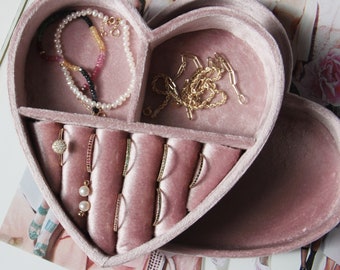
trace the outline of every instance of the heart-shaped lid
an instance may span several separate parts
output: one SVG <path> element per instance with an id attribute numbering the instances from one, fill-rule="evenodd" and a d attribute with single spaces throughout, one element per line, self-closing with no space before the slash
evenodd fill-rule
<path id="1" fill-rule="evenodd" d="M 96 264 L 107 266 L 123 263 L 162 246 L 191 226 L 228 193 L 256 158 L 271 133 L 281 106 L 286 76 L 280 50 L 271 34 L 252 17 L 238 9 L 221 10 L 217 7 L 205 7 L 185 13 L 154 29 L 150 29 L 134 9 L 124 1 L 54 1 L 37 1 L 24 13 L 14 33 L 9 52 L 8 81 L 11 106 L 18 134 L 36 182 L 44 197 L 63 226 L 75 241 Z M 90 115 L 87 111 L 104 113 L 106 117 Z"/>

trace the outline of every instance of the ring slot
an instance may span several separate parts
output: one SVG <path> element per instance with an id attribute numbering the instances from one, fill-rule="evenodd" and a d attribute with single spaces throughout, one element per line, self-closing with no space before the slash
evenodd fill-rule
<path id="1" fill-rule="evenodd" d="M 61 187 L 61 183 L 60 181 L 62 172 L 62 168 L 60 165 L 59 158 L 56 154 L 51 147 L 53 143 L 58 137 L 58 135 L 63 126 L 60 124 L 54 122 L 44 121 L 39 121 L 30 123 L 31 136 L 37 159 L 42 168 L 45 177 L 47 182 L 54 194 L 59 195 Z"/>
<path id="2" fill-rule="evenodd" d="M 187 207 L 188 211 L 191 211 L 208 196 L 211 191 L 218 185 L 233 167 L 238 160 L 241 154 L 241 150 L 221 145 L 213 144 L 205 144 L 202 151 L 203 161 L 201 165 L 197 164 L 196 174 L 195 177 L 198 176 L 195 180 L 194 178 L 195 184 L 191 186 L 188 198 Z M 199 175 L 198 175 L 198 170 L 200 171 Z"/>
<path id="3" fill-rule="evenodd" d="M 64 154 L 64 162 L 61 183 L 61 191 L 60 195 L 62 203 L 64 207 L 70 215 L 70 217 L 81 230 L 85 231 L 87 226 L 86 225 L 87 219 L 78 215 L 79 211 L 78 204 L 82 201 L 82 197 L 79 194 L 79 188 L 84 185 L 84 181 L 89 180 L 90 175 L 86 170 L 86 157 L 89 139 L 93 132 L 92 128 L 70 125 L 64 125 L 64 139 L 69 148 Z"/>
<path id="4" fill-rule="evenodd" d="M 126 143 L 126 133 L 121 131 L 116 131 L 97 129 L 95 143 L 93 151 L 93 157 L 91 177 L 91 182 L 92 192 L 88 198 L 91 205 L 91 210 L 88 215 L 88 231 L 91 238 L 96 244 L 101 249 L 107 254 L 114 254 L 116 249 L 117 235 L 113 230 L 114 224 L 116 206 L 118 195 L 121 191 L 123 178 L 121 172 L 124 162 L 124 158 Z"/>
<path id="5" fill-rule="evenodd" d="M 171 228 L 187 214 L 186 204 L 187 205 L 189 185 L 192 180 L 198 159 L 201 147 L 200 143 L 193 141 L 170 138 L 167 142 L 168 148 L 166 162 L 163 172 L 162 180 L 159 183 L 160 196 L 161 200 L 158 221 L 155 227 L 155 236 L 161 235 Z"/>
<path id="6" fill-rule="evenodd" d="M 155 189 L 156 185 L 156 181 L 161 163 L 164 143 L 164 139 L 158 136 L 142 134 L 131 134 L 131 147 L 129 168 L 125 177 L 122 192 L 124 199 L 124 207 L 120 207 L 119 216 L 119 224 L 117 246 L 117 252 L 122 253 L 126 252 L 152 239 L 153 235 L 153 221 L 155 210 L 154 204 L 156 195 Z"/>

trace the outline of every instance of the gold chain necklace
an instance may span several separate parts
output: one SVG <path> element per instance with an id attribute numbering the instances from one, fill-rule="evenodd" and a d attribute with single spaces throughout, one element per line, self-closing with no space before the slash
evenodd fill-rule
<path id="1" fill-rule="evenodd" d="M 225 73 L 229 72 L 229 80 L 238 98 L 239 104 L 244 104 L 248 102 L 246 96 L 241 93 L 237 86 L 237 82 L 234 70 L 229 62 L 220 54 L 215 53 L 213 58 L 209 57 L 207 66 L 203 67 L 197 56 L 192 54 L 181 54 L 181 64 L 173 80 L 170 76 L 163 73 L 160 73 L 154 76 L 151 83 L 152 91 L 160 95 L 164 95 L 165 97 L 164 101 L 153 111 L 149 105 L 143 110 L 143 114 L 152 118 L 154 118 L 167 106 L 172 98 L 178 105 L 185 107 L 189 119 L 193 120 L 193 111 L 207 109 L 212 109 L 221 106 L 226 103 L 228 97 L 226 93 L 218 88 L 216 82 L 222 79 Z M 196 69 L 189 79 L 185 80 L 181 91 L 179 94 L 175 80 L 182 76 L 187 67 L 188 59 L 190 59 L 194 62 Z"/>

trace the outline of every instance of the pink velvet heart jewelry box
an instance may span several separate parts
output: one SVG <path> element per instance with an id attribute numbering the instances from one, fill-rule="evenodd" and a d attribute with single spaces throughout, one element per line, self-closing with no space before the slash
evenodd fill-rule
<path id="1" fill-rule="evenodd" d="M 247 246 L 238 241 L 236 232 L 226 237 L 219 248 L 201 237 L 202 243 L 192 242 L 198 226 L 206 221 L 214 228 L 209 216 L 220 204 L 207 215 L 208 211 L 221 200 L 243 198 L 233 188 L 240 179 L 248 178 L 248 170 L 257 158 L 274 128 L 281 106 L 284 92 L 291 78 L 290 46 L 278 44 L 279 38 L 286 39 L 279 25 L 276 34 L 260 21 L 241 9 L 233 6 L 223 8 L 219 6 L 201 7 L 186 11 L 152 28 L 148 26 L 131 6 L 124 1 L 45 1 L 35 2 L 21 18 L 10 45 L 8 75 L 11 107 L 18 134 L 36 182 L 44 197 L 63 226 L 75 241 L 96 264 L 104 266 L 117 265 L 165 245 L 178 236 L 170 245 L 178 246 L 179 252 L 212 254 L 218 250 L 242 256 Z M 244 217 L 248 214 L 241 209 L 229 214 Z M 250 185 L 255 185 L 259 180 L 255 176 Z M 230 229 L 222 223 L 221 230 Z M 269 246 L 274 242 L 264 238 Z M 335 202 L 335 193 L 329 200 Z M 231 240 L 240 243 L 236 247 Z M 209 237 L 212 242 L 219 238 Z M 205 223 L 202 228 L 210 230 Z M 334 133 L 328 141 L 332 143 Z"/>

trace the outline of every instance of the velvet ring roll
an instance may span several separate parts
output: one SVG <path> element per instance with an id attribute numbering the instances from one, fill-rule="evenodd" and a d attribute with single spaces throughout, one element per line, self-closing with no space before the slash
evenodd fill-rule
<path id="1" fill-rule="evenodd" d="M 70 215 L 70 217 L 81 230 L 86 231 L 86 217 L 82 217 L 78 216 L 79 210 L 78 205 L 83 200 L 79 194 L 79 188 L 84 185 L 84 181 L 89 180 L 90 176 L 86 169 L 86 157 L 89 139 L 93 132 L 93 128 L 69 125 L 64 125 L 64 139 L 69 148 L 64 154 L 64 164 L 62 168 L 61 191 L 60 195 L 63 206 Z"/>
<path id="2" fill-rule="evenodd" d="M 88 215 L 88 229 L 89 235 L 94 242 L 100 249 L 107 254 L 112 255 L 115 253 L 117 238 L 117 234 L 113 231 L 114 224 L 115 212 L 118 195 L 121 191 L 123 178 L 122 173 L 122 169 L 124 165 L 126 144 L 127 140 L 127 132 L 97 129 L 93 155 L 91 178 L 91 185 L 92 191 L 89 196 L 89 200 L 91 205 L 91 210 Z"/>
<path id="3" fill-rule="evenodd" d="M 197 178 L 194 183 L 192 183 L 189 194 L 187 205 L 187 209 L 191 211 L 206 198 L 206 197 L 223 179 L 233 167 L 239 159 L 241 153 L 240 149 L 233 148 L 226 146 L 214 144 L 205 144 L 202 153 L 203 158 L 201 166 L 200 172 Z"/>
<path id="4" fill-rule="evenodd" d="M 124 253 L 150 240 L 153 236 L 153 222 L 155 210 L 154 204 L 156 195 L 156 184 L 162 158 L 163 151 L 164 139 L 158 136 L 143 134 L 134 134 L 130 137 L 132 141 L 129 164 L 126 175 L 124 179 L 122 194 L 122 199 L 120 207 L 119 218 L 117 248 L 117 253 Z"/>
<path id="5" fill-rule="evenodd" d="M 161 195 L 160 212 L 159 219 L 155 227 L 155 236 L 161 235 L 171 228 L 187 214 L 187 204 L 189 189 L 189 185 L 194 175 L 201 148 L 201 144 L 197 142 L 187 140 L 170 138 L 167 142 L 168 148 L 164 171 L 159 183 L 159 187 Z"/>
<path id="6" fill-rule="evenodd" d="M 40 121 L 36 122 L 32 122 L 30 126 L 32 139 L 34 146 L 37 155 L 39 160 L 45 162 L 40 162 L 40 166 L 41 166 L 47 182 L 53 192 L 57 195 L 59 195 L 61 187 L 61 182 L 62 168 L 60 165 L 60 158 L 52 149 L 52 145 L 58 138 L 60 131 L 63 127 L 61 124 L 53 122 L 45 121 Z"/>

